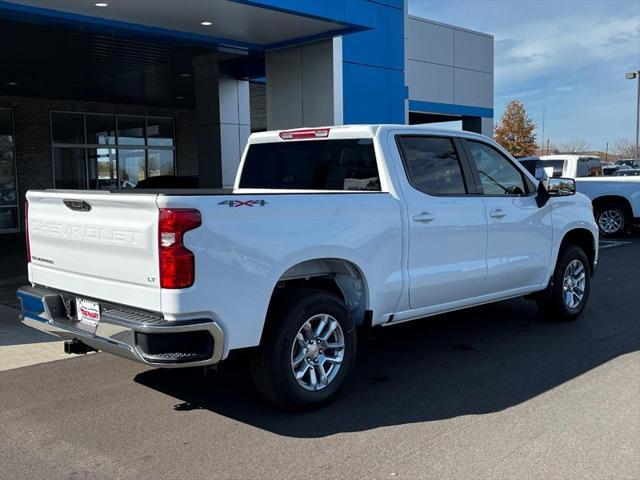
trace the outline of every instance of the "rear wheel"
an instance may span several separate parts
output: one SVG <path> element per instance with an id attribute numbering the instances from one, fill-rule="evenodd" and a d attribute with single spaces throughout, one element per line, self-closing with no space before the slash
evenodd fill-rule
<path id="1" fill-rule="evenodd" d="M 538 297 L 537 302 L 539 308 L 545 317 L 554 320 L 563 321 L 576 319 L 583 311 L 588 300 L 590 292 L 591 270 L 588 258 L 580 247 L 573 245 L 565 248 L 561 251 L 551 282 L 545 293 Z"/>
<path id="2" fill-rule="evenodd" d="M 330 399 L 344 382 L 353 365 L 356 352 L 356 333 L 355 328 L 341 299 L 331 293 L 314 289 L 300 289 L 291 292 L 273 311 L 269 318 L 260 349 L 253 356 L 251 364 L 254 381 L 261 394 L 269 401 L 279 406 L 296 410 L 312 409 L 321 405 Z"/>
<path id="3" fill-rule="evenodd" d="M 622 234 L 629 223 L 629 216 L 626 207 L 622 204 L 614 202 L 596 206 L 595 214 L 595 218 L 599 228 L 600 232 L 603 236 L 614 237 Z"/>

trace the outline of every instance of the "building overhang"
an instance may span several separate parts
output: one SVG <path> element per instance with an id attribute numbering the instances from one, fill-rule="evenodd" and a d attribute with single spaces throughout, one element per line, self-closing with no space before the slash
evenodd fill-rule
<path id="1" fill-rule="evenodd" d="M 194 103 L 192 58 L 216 52 L 222 72 L 235 78 L 248 79 L 264 77 L 264 56 L 266 51 L 374 28 L 376 20 L 372 4 L 367 0 L 190 0 L 187 9 L 184 2 L 173 0 L 103 0 L 107 7 L 96 7 L 97 0 L 0 0 L 0 95 L 148 104 L 191 107 Z"/>
<path id="2" fill-rule="evenodd" d="M 300 0 L 191 0 L 187 9 L 183 3 L 172 0 L 107 0 L 103 2 L 68 0 L 0 0 L 0 17 L 18 21 L 42 23 L 52 26 L 61 26 L 111 35 L 129 35 L 202 48 L 228 47 L 258 51 L 264 51 L 369 29 L 375 26 L 374 12 L 368 0 L 332 0 L 322 1 Z M 96 3 L 107 4 L 97 8 Z"/>

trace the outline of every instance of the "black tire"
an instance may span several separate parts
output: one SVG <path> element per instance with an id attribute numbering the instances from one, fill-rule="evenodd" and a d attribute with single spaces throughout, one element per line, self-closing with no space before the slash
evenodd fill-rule
<path id="1" fill-rule="evenodd" d="M 630 214 L 626 205 L 620 202 L 609 202 L 607 203 L 599 204 L 595 207 L 594 212 L 595 219 L 601 235 L 608 237 L 616 237 L 624 234 L 631 222 Z M 605 228 L 605 216 L 609 216 L 611 218 L 612 215 L 621 219 L 621 223 L 618 229 L 612 231 L 610 228 Z"/>
<path id="2" fill-rule="evenodd" d="M 298 411 L 314 409 L 322 405 L 334 396 L 346 379 L 355 361 L 357 343 L 355 326 L 350 318 L 343 302 L 339 297 L 323 290 L 303 288 L 286 292 L 270 313 L 265 329 L 260 347 L 251 358 L 251 370 L 255 385 L 264 398 L 277 406 Z M 339 323 L 344 339 L 343 361 L 334 377 L 327 385 L 316 391 L 309 391 L 299 384 L 294 375 L 292 364 L 292 349 L 298 332 L 309 319 L 319 314 L 328 314 Z"/>
<path id="3" fill-rule="evenodd" d="M 556 321 L 567 321 L 577 319 L 584 309 L 589 299 L 591 282 L 591 265 L 585 252 L 579 247 L 574 245 L 570 245 L 561 250 L 551 281 L 545 292 L 537 298 L 537 304 L 539 309 L 545 318 Z M 578 304 L 571 308 L 565 299 L 564 279 L 567 269 L 572 262 L 577 260 L 583 266 L 585 276 L 584 293 L 582 298 Z"/>

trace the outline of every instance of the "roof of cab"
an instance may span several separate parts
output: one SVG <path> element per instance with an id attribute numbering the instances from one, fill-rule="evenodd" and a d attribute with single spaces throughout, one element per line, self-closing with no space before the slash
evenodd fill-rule
<path id="1" fill-rule="evenodd" d="M 585 155 L 577 154 L 556 154 L 552 155 L 539 156 L 541 160 L 575 160 L 581 158 L 592 158 L 599 159 L 600 157 L 593 155 L 583 154 Z"/>
<path id="2" fill-rule="evenodd" d="M 441 135 L 482 139 L 487 139 L 487 137 L 479 134 L 465 131 L 439 128 L 428 125 L 379 124 L 360 124 L 356 125 L 325 126 L 317 127 L 307 127 L 290 129 L 276 130 L 252 133 L 249 139 L 249 143 L 261 143 L 285 141 L 290 141 L 279 137 L 282 132 L 300 132 L 329 130 L 329 135 L 321 138 L 339 139 L 358 138 L 372 138 L 379 134 L 389 130 L 401 130 L 418 134 L 433 135 Z"/>

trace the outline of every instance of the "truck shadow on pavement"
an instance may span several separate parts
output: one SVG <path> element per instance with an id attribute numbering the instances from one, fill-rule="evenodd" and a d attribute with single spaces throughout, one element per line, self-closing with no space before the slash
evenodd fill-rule
<path id="1" fill-rule="evenodd" d="M 176 398 L 175 415 L 185 410 L 204 409 L 271 432 L 292 437 L 315 438 L 343 432 L 363 431 L 380 427 L 496 412 L 522 403 L 624 354 L 640 350 L 640 309 L 633 293 L 635 281 L 623 282 L 616 278 L 616 298 L 627 300 L 610 303 L 611 279 L 605 275 L 595 276 L 591 304 L 578 322 L 556 323 L 542 320 L 533 302 L 521 298 L 375 331 L 373 342 L 361 349 L 351 379 L 332 403 L 314 412 L 292 414 L 273 408 L 261 401 L 252 385 L 246 361 L 232 361 L 223 365 L 217 374 L 205 377 L 201 370 L 148 370 L 137 375 L 136 382 Z M 630 281 L 635 273 L 629 271 Z"/>

